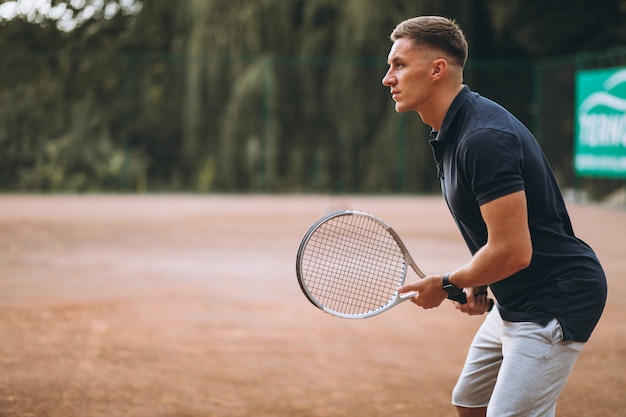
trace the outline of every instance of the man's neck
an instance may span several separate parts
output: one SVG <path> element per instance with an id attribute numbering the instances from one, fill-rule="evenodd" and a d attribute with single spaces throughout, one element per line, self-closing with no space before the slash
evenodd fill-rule
<path id="1" fill-rule="evenodd" d="M 452 103 L 463 87 L 463 83 L 455 85 L 454 87 L 445 89 L 435 96 L 433 102 L 427 112 L 419 113 L 425 123 L 431 127 L 436 131 L 440 130 L 446 115 Z"/>

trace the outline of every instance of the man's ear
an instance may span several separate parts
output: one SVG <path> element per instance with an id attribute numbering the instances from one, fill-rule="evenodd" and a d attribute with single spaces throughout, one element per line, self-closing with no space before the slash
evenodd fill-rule
<path id="1" fill-rule="evenodd" d="M 443 77 L 447 71 L 448 67 L 448 64 L 446 60 L 442 58 L 437 58 L 439 59 L 434 60 L 431 67 L 431 77 L 434 79 L 439 79 Z"/>

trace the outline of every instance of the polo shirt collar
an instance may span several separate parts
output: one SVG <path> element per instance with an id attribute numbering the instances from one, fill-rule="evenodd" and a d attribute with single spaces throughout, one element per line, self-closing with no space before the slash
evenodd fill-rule
<path id="1" fill-rule="evenodd" d="M 437 141 L 442 142 L 446 140 L 446 137 L 457 114 L 462 105 L 465 103 L 472 93 L 467 85 L 463 85 L 463 87 L 457 95 L 451 104 L 444 118 L 441 129 L 439 132 L 432 130 L 431 133 L 431 137 Z"/>

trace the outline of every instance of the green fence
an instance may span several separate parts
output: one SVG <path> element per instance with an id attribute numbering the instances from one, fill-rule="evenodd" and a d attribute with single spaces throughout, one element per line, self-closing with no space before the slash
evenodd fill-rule
<path id="1" fill-rule="evenodd" d="M 171 191 L 203 192 L 342 193 L 437 193 L 438 185 L 428 139 L 429 128 L 414 114 L 397 114 L 381 80 L 386 71 L 385 57 L 349 58 L 252 56 L 246 57 L 183 56 L 162 54 L 78 55 L 50 54 L 7 54 L 0 59 L 0 107 L 0 190 L 13 192 L 102 191 L 152 192 Z M 472 89 L 506 106 L 533 131 L 546 153 L 562 187 L 580 187 L 599 197 L 622 184 L 612 179 L 576 179 L 573 168 L 574 108 L 575 75 L 577 70 L 626 65 L 626 48 L 534 61 L 469 61 L 465 79 Z"/>

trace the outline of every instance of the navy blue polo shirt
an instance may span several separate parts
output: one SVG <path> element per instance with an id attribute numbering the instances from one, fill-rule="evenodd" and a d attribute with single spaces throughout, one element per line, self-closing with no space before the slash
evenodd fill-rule
<path id="1" fill-rule="evenodd" d="M 528 129 L 503 107 L 464 86 L 451 105 L 445 117 L 441 129 L 431 142 L 444 197 L 455 221 L 471 253 L 476 253 L 487 241 L 487 229 L 480 213 L 480 206 L 500 197 L 522 190 L 526 193 L 530 234 L 533 248 L 532 260 L 527 268 L 507 278 L 489 285 L 498 302 L 499 312 L 504 320 L 514 322 L 526 321 L 546 324 L 554 318 L 558 319 L 563 329 L 565 340 L 587 341 L 598 321 L 605 305 L 607 288 L 604 272 L 593 250 L 584 242 L 575 236 L 565 204 L 551 169 L 539 145 Z"/>

